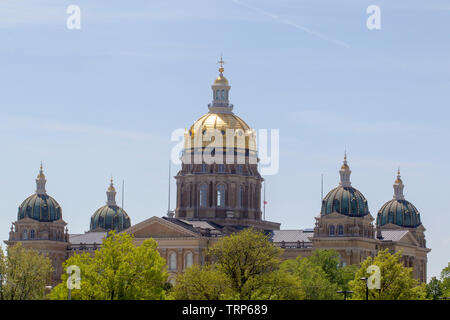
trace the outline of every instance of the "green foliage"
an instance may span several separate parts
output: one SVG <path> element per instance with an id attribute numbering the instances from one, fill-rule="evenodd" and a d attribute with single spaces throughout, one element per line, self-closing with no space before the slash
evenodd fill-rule
<path id="1" fill-rule="evenodd" d="M 362 263 L 360 268 L 355 275 L 354 280 L 350 281 L 350 287 L 353 292 L 352 299 L 365 299 L 366 293 L 366 282 L 359 279 L 365 277 L 369 277 L 372 275 L 367 272 L 367 268 L 371 265 L 375 265 L 380 268 L 381 276 L 381 290 L 373 289 L 369 290 L 369 300 L 409 300 L 424 299 L 426 295 L 426 291 L 425 284 L 419 285 L 418 281 L 412 277 L 412 268 L 405 268 L 400 261 L 402 255 L 401 251 L 394 254 L 390 254 L 387 249 L 383 251 L 379 251 L 375 258 L 369 257 Z"/>
<path id="2" fill-rule="evenodd" d="M 160 256 L 157 250 L 157 243 L 152 239 L 147 239 L 139 246 L 134 246 L 132 236 L 126 233 L 117 234 L 110 232 L 108 237 L 103 241 L 101 249 L 96 251 L 93 257 L 87 253 L 73 255 L 64 264 L 64 271 L 71 265 L 79 266 L 81 273 L 81 289 L 73 289 L 71 293 L 72 299 L 89 300 L 105 300 L 142 299 L 155 300 L 164 299 L 167 276 L 165 260 Z M 68 299 L 67 279 L 69 275 L 65 272 L 62 277 L 62 283 L 55 287 L 50 295 L 50 299 Z"/>
<path id="3" fill-rule="evenodd" d="M 317 262 L 313 259 L 301 257 L 298 257 L 294 260 L 287 260 L 282 263 L 282 269 L 296 276 L 299 280 L 305 299 L 312 300 L 339 299 L 340 297 L 336 292 L 338 288 L 337 284 L 330 281 L 327 274 Z"/>
<path id="4" fill-rule="evenodd" d="M 447 267 L 442 270 L 441 274 L 441 278 L 442 296 L 445 297 L 450 297 L 450 262 L 449 262 Z"/>
<path id="5" fill-rule="evenodd" d="M 358 267 L 354 265 L 352 265 L 341 267 L 340 264 L 340 258 L 339 254 L 336 250 L 332 249 L 325 250 L 315 250 L 312 255 L 308 258 L 314 265 L 320 266 L 325 273 L 328 280 L 332 283 L 337 285 L 338 289 L 343 290 L 347 290 L 349 289 L 348 285 L 349 281 L 353 279 Z"/>
<path id="6" fill-rule="evenodd" d="M 193 265 L 184 272 L 184 274 L 179 274 L 175 285 L 170 293 L 169 298 L 179 300 L 218 300 L 222 298 L 227 298 L 233 295 L 231 287 L 231 283 L 227 277 L 222 272 L 211 266 L 202 267 L 198 265 Z"/>
<path id="7" fill-rule="evenodd" d="M 348 283 L 354 277 L 357 267 L 352 265 L 343 267 L 340 266 L 340 262 L 339 253 L 335 250 L 315 250 L 310 257 L 298 257 L 294 260 L 287 260 L 282 263 L 282 269 L 296 276 L 300 281 L 302 290 L 306 299 L 313 300 L 320 300 L 343 299 L 342 295 L 336 292 L 340 290 L 349 290 Z"/>
<path id="8" fill-rule="evenodd" d="M 299 278 L 283 270 L 276 270 L 274 271 L 256 276 L 250 279 L 243 288 L 241 296 L 245 297 L 245 299 L 254 300 L 298 300 L 306 298 Z"/>
<path id="9" fill-rule="evenodd" d="M 436 277 L 432 277 L 432 278 L 428 284 L 426 285 L 427 297 L 428 299 L 435 300 L 439 300 L 442 296 L 443 295 L 442 284 Z"/>
<path id="10" fill-rule="evenodd" d="M 252 229 L 247 229 L 236 234 L 221 239 L 211 247 L 208 253 L 208 257 L 212 264 L 204 267 L 194 266 L 186 270 L 184 274 L 178 276 L 177 282 L 169 296 L 173 299 L 197 299 L 216 300 L 220 299 L 237 300 L 303 299 L 304 295 L 297 277 L 291 274 L 279 269 L 282 250 L 273 245 L 264 234 Z"/>
<path id="11" fill-rule="evenodd" d="M 45 286 L 50 284 L 51 278 L 52 268 L 50 259 L 33 250 L 23 248 L 21 242 L 7 248 L 7 256 L 5 256 L 0 246 L 0 300 L 32 300 L 45 298 Z"/>
<path id="12" fill-rule="evenodd" d="M 230 281 L 233 289 L 241 299 L 250 299 L 249 291 L 244 289 L 248 281 L 256 281 L 256 277 L 275 271 L 278 268 L 282 251 L 269 241 L 266 235 L 253 229 L 249 228 L 238 233 L 221 239 L 208 250 L 208 256 L 215 265 L 219 271 L 226 275 Z"/>

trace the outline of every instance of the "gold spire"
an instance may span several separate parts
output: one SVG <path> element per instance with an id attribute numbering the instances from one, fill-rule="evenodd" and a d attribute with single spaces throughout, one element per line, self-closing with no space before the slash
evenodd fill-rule
<path id="1" fill-rule="evenodd" d="M 110 184 L 110 185 L 108 189 L 109 192 L 115 192 L 115 189 L 113 183 L 113 178 L 111 175 Z"/>
<path id="2" fill-rule="evenodd" d="M 224 70 L 223 66 L 225 63 L 225 61 L 223 61 L 222 54 L 221 55 L 220 60 L 216 63 L 219 64 L 220 64 L 219 72 L 220 72 L 222 76 L 222 74 Z"/>
<path id="3" fill-rule="evenodd" d="M 43 164 L 41 160 L 39 173 L 38 175 L 37 178 L 38 179 L 44 178 L 45 180 L 45 176 L 43 172 Z"/>
<path id="4" fill-rule="evenodd" d="M 220 58 L 220 60 L 216 63 L 219 64 L 220 64 L 219 71 L 220 72 L 219 76 L 215 79 L 214 84 L 215 85 L 223 85 L 227 86 L 229 85 L 228 81 L 224 75 L 223 74 L 224 69 L 223 64 L 224 66 L 225 62 L 222 57 L 222 54 Z"/>
<path id="5" fill-rule="evenodd" d="M 395 181 L 396 184 L 401 184 L 403 183 L 401 179 L 400 172 L 400 165 L 398 168 L 397 175 L 397 179 Z"/>
<path id="6" fill-rule="evenodd" d="M 342 164 L 341 169 L 349 169 L 349 167 L 347 163 L 347 157 L 346 150 L 344 154 L 344 158 L 343 165 Z"/>

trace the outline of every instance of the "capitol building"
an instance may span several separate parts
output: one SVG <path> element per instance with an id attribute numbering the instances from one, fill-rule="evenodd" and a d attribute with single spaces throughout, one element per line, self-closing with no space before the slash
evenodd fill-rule
<path id="1" fill-rule="evenodd" d="M 421 222 L 419 210 L 403 196 L 404 184 L 398 171 L 393 186 L 393 198 L 387 201 L 378 211 L 375 219 L 370 212 L 366 197 L 352 185 L 350 165 L 345 154 L 336 179 L 337 186 L 323 198 L 320 212 L 311 214 L 312 228 L 293 230 L 282 230 L 280 223 L 264 220 L 261 209 L 262 177 L 259 172 L 255 132 L 246 122 L 235 114 L 229 100 L 230 86 L 221 64 L 218 76 L 212 84 L 212 101 L 208 106 L 208 112 L 197 120 L 184 134 L 184 147 L 181 157 L 182 165 L 175 177 L 177 188 L 176 209 L 164 216 L 154 216 L 136 224 L 132 224 L 132 215 L 128 215 L 116 202 L 116 192 L 112 178 L 106 192 L 106 204 L 94 212 L 86 224 L 90 226 L 89 231 L 83 234 L 69 234 L 60 204 L 46 192 L 46 176 L 41 165 L 36 181 L 36 192 L 24 200 L 18 207 L 17 220 L 12 224 L 6 244 L 11 246 L 20 241 L 25 248 L 33 248 L 50 257 L 53 265 L 53 284 L 60 282 L 63 262 L 74 253 L 93 252 L 101 247 L 103 239 L 110 230 L 132 234 L 136 245 L 140 245 L 145 239 L 152 238 L 157 241 L 160 255 L 166 259 L 171 281 L 181 272 L 193 264 L 205 264 L 205 251 L 220 238 L 250 227 L 264 231 L 275 245 L 284 249 L 283 258 L 294 258 L 298 256 L 309 256 L 315 249 L 335 249 L 340 254 L 341 265 L 358 264 L 370 256 L 374 257 L 378 251 L 388 248 L 390 252 L 403 251 L 403 265 L 413 268 L 413 276 L 421 282 L 426 282 L 427 268 L 427 254 L 432 249 L 426 248 L 425 229 Z M 201 156 L 206 152 L 214 155 L 215 162 L 205 161 Z M 217 136 L 212 142 L 206 142 L 201 137 L 210 134 Z M 230 154 L 235 155 L 231 162 L 226 156 Z M 242 143 L 235 143 L 239 138 Z M 223 136 L 220 140 L 217 133 Z"/>

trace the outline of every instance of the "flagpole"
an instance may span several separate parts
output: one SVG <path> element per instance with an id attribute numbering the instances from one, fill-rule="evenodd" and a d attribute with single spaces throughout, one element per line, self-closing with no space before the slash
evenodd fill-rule
<path id="1" fill-rule="evenodd" d="M 263 192 L 264 196 L 263 209 L 263 218 L 265 222 L 266 217 L 266 213 L 265 215 L 266 211 L 266 182 L 264 179 L 264 188 Z"/>
<path id="2" fill-rule="evenodd" d="M 321 177 L 321 202 L 323 199 L 323 178 L 324 174 L 322 172 Z"/>
<path id="3" fill-rule="evenodd" d="M 124 211 L 124 181 L 123 179 L 122 188 L 122 208 Z"/>
<path id="4" fill-rule="evenodd" d="M 171 173 L 171 160 L 169 160 L 169 169 L 168 190 L 168 216 L 170 213 L 170 198 L 171 192 L 170 187 L 171 187 L 170 183 Z"/>

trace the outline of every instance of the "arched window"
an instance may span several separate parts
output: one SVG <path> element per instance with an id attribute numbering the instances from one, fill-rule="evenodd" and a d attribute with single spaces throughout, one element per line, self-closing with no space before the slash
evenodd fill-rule
<path id="1" fill-rule="evenodd" d="M 31 230 L 30 231 L 30 238 L 31 240 L 35 239 L 35 230 L 33 229 Z"/>
<path id="2" fill-rule="evenodd" d="M 334 236 L 335 234 L 335 226 L 333 225 L 332 224 L 329 228 L 329 234 L 330 236 Z"/>
<path id="3" fill-rule="evenodd" d="M 185 266 L 183 267 L 188 268 L 191 266 L 192 266 L 193 262 L 193 253 L 189 251 L 189 252 L 186 253 L 185 258 Z"/>
<path id="4" fill-rule="evenodd" d="M 173 270 L 172 271 L 177 269 L 177 254 L 174 252 L 170 252 L 169 257 L 169 270 Z"/>
<path id="5" fill-rule="evenodd" d="M 22 239 L 24 240 L 28 240 L 28 232 L 25 228 L 25 230 L 23 230 L 23 234 Z"/>
<path id="6" fill-rule="evenodd" d="M 200 192 L 199 197 L 200 207 L 206 207 L 207 205 L 207 197 L 208 189 L 207 185 L 204 185 L 204 184 L 200 186 Z"/>
<path id="7" fill-rule="evenodd" d="M 220 90 L 216 90 L 216 100 L 220 100 Z"/>
<path id="8" fill-rule="evenodd" d="M 217 206 L 220 207 L 224 207 L 225 205 L 225 185 L 220 184 L 220 185 L 217 186 Z"/>
<path id="9" fill-rule="evenodd" d="M 223 89 L 221 91 L 221 99 L 224 100 L 225 100 L 225 93 Z"/>
<path id="10" fill-rule="evenodd" d="M 343 235 L 344 234 L 344 230 L 343 225 L 339 225 L 338 228 L 338 235 Z"/>
<path id="11" fill-rule="evenodd" d="M 242 185 L 239 185 L 237 191 L 237 207 L 242 208 L 243 206 L 243 199 L 244 189 Z"/>

